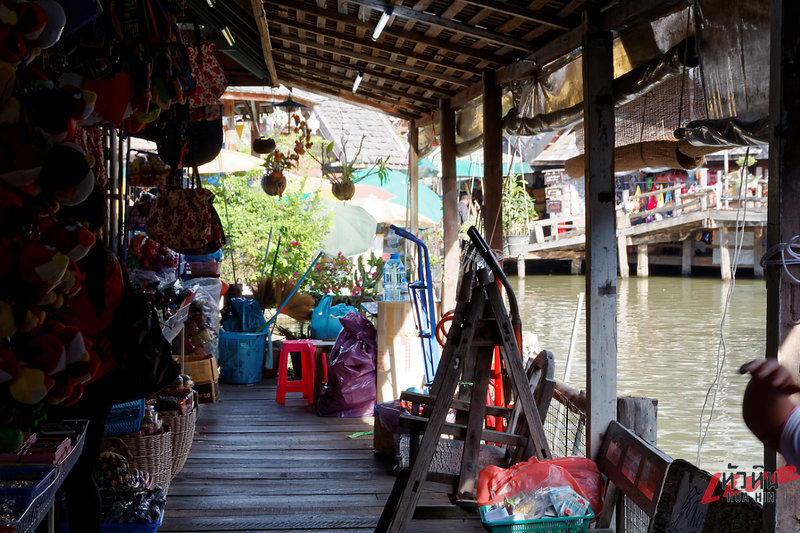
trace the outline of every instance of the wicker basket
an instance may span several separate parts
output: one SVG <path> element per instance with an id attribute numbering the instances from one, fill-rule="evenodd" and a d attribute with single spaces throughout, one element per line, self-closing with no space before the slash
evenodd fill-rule
<path id="1" fill-rule="evenodd" d="M 174 478 L 182 469 L 187 459 L 192 445 L 197 415 L 198 402 L 195 398 L 195 402 L 192 411 L 183 415 L 169 415 L 161 414 L 163 422 L 170 427 L 172 452 L 171 478 Z"/>
<path id="2" fill-rule="evenodd" d="M 148 436 L 134 436 L 108 437 L 104 438 L 103 449 L 114 449 L 116 442 L 122 442 L 128 453 L 121 453 L 127 458 L 131 468 L 149 472 L 152 476 L 155 484 L 162 487 L 166 495 L 171 480 L 172 460 L 172 447 L 170 427 L 165 422 L 163 434 Z"/>

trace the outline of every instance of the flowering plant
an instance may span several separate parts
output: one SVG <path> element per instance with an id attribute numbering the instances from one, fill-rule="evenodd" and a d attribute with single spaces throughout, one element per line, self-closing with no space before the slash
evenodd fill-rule
<path id="1" fill-rule="evenodd" d="M 262 188 L 268 195 L 281 196 L 286 186 L 286 180 L 284 172 L 298 167 L 300 156 L 305 154 L 312 146 L 311 133 L 306 121 L 297 114 L 293 114 L 291 118 L 295 124 L 292 132 L 297 136 L 291 149 L 284 151 L 277 148 L 267 154 L 263 165 L 266 170 L 261 182 Z"/>
<path id="2" fill-rule="evenodd" d="M 356 288 L 351 275 L 354 266 L 352 262 L 340 252 L 336 257 L 330 260 L 323 261 L 319 261 L 308 277 L 308 291 L 325 294 L 352 294 Z"/>

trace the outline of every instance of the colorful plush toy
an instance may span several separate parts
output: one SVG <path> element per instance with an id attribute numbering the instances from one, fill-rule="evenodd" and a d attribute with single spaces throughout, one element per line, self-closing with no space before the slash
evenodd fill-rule
<path id="1" fill-rule="evenodd" d="M 69 206 L 73 206 L 82 203 L 90 194 L 94 186 L 94 174 L 86 158 L 86 154 L 81 147 L 72 143 L 64 143 L 55 146 L 46 153 L 43 164 L 40 179 L 41 186 L 51 192 L 59 203 Z"/>
<path id="2" fill-rule="evenodd" d="M 41 49 L 46 49 L 52 47 L 60 38 L 66 23 L 66 15 L 64 10 L 60 4 L 54 0 L 36 0 L 35 4 L 40 7 L 45 17 L 45 23 L 38 35 L 30 40 L 29 44 L 33 47 Z"/>
<path id="3" fill-rule="evenodd" d="M 16 334 L 18 329 L 12 305 L 8 302 L 0 299 L 0 338 L 9 338 Z"/>
<path id="4" fill-rule="evenodd" d="M 18 125 L 13 124 L 0 124 L 0 180 L 16 188 L 20 189 L 27 194 L 34 195 L 38 192 L 35 183 L 41 173 L 44 154 L 39 145 L 19 140 L 23 137 Z"/>
<path id="5" fill-rule="evenodd" d="M 69 256 L 58 251 L 55 247 L 35 242 L 29 242 L 21 250 L 18 268 L 18 273 L 21 280 L 30 286 L 45 292 L 52 290 L 62 279 L 69 265 Z"/>
<path id="6" fill-rule="evenodd" d="M 34 367 L 24 362 L 18 362 L 16 376 L 9 382 L 8 389 L 12 397 L 17 401 L 23 404 L 30 405 L 34 405 L 42 401 L 46 396 L 50 389 L 54 386 L 55 382 L 51 377 L 47 375 L 40 369 Z"/>
<path id="7" fill-rule="evenodd" d="M 7 346 L 0 346 L 0 383 L 4 383 L 9 381 L 15 377 L 17 372 L 17 360 L 14 352 L 11 347 L 6 345 Z"/>
<path id="8" fill-rule="evenodd" d="M 101 365 L 101 359 L 91 350 L 87 350 L 88 356 L 88 360 L 75 363 L 68 366 L 66 370 L 73 379 L 75 384 L 81 384 L 88 383 L 94 377 Z"/>
<path id="9" fill-rule="evenodd" d="M 26 360 L 33 366 L 41 370 L 49 376 L 66 369 L 66 349 L 63 343 L 59 337 L 52 334 L 46 333 L 35 336 L 29 343 L 26 350 Z"/>
<path id="10" fill-rule="evenodd" d="M 67 372 L 62 372 L 52 377 L 54 378 L 55 384 L 50 390 L 45 399 L 46 402 L 51 405 L 57 405 L 63 403 L 73 395 L 74 391 L 74 381 Z"/>
<path id="11" fill-rule="evenodd" d="M 44 240 L 55 247 L 60 251 L 68 256 L 71 261 L 80 261 L 89 251 L 96 241 L 94 234 L 81 224 L 71 220 L 56 221 L 44 231 Z"/>

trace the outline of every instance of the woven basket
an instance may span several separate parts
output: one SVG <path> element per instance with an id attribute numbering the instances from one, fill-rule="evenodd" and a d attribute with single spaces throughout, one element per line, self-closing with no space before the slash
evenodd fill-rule
<path id="1" fill-rule="evenodd" d="M 170 427 L 172 452 L 171 467 L 171 478 L 174 478 L 182 469 L 189 454 L 192 444 L 196 422 L 198 401 L 195 400 L 194 408 L 189 413 L 182 415 L 161 415 L 164 423 Z"/>
<path id="2" fill-rule="evenodd" d="M 148 436 L 133 436 L 113 437 L 104 439 L 103 447 L 107 448 L 105 441 L 119 440 L 123 442 L 127 448 L 129 456 L 128 460 L 131 468 L 149 472 L 153 477 L 155 484 L 161 486 L 166 494 L 171 480 L 172 458 L 172 447 L 170 427 L 165 422 L 163 434 Z"/>

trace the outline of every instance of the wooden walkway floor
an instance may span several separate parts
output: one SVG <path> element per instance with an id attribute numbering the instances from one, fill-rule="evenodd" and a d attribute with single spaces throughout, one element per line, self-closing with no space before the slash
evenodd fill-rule
<path id="1" fill-rule="evenodd" d="M 289 394 L 285 406 L 278 405 L 275 400 L 275 378 L 255 385 L 221 385 L 221 403 L 201 405 L 192 449 L 184 469 L 170 484 L 164 521 L 158 532 L 325 531 L 373 531 L 394 482 L 389 461 L 374 455 L 371 435 L 350 439 L 347 435 L 372 429 L 372 418 L 325 418 L 316 416 L 313 408 L 295 394 Z M 409 531 L 444 533 L 448 531 L 484 531 L 479 518 L 471 516 L 464 520 L 413 520 Z M 423 494 L 420 503 L 435 503 L 430 495 Z"/>

